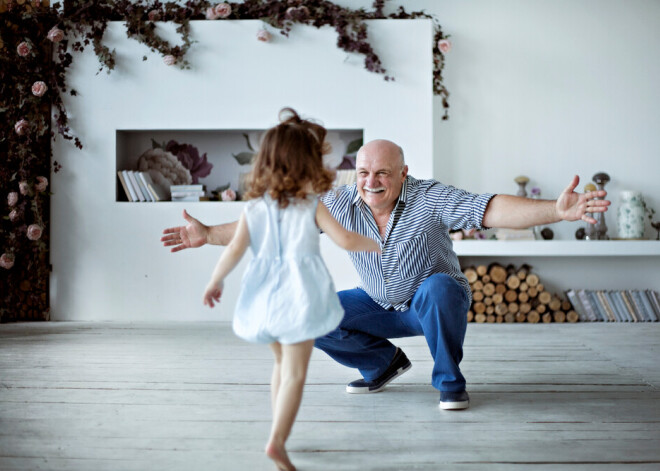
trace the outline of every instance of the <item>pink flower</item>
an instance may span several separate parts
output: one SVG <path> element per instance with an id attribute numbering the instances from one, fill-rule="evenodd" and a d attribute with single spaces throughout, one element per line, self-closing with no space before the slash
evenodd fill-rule
<path id="1" fill-rule="evenodd" d="M 447 39 L 442 39 L 438 41 L 437 46 L 439 50 L 443 53 L 448 53 L 451 49 L 452 45 L 450 41 Z"/>
<path id="2" fill-rule="evenodd" d="M 32 91 L 33 95 L 39 97 L 43 96 L 48 89 L 47 85 L 42 81 L 36 81 L 32 86 Z"/>
<path id="3" fill-rule="evenodd" d="M 27 182 L 25 181 L 21 181 L 19 184 L 19 190 L 22 195 L 28 195 L 29 191 L 29 186 Z"/>
<path id="4" fill-rule="evenodd" d="M 225 18 L 229 17 L 232 11 L 231 7 L 229 4 L 225 3 L 220 3 L 214 7 L 215 13 L 219 18 Z"/>
<path id="5" fill-rule="evenodd" d="M 268 42 L 270 41 L 272 36 L 271 35 L 267 30 L 263 29 L 262 29 L 257 32 L 257 39 L 260 41 L 264 42 Z"/>
<path id="6" fill-rule="evenodd" d="M 167 55 L 163 57 L 163 61 L 167 66 L 171 66 L 175 64 L 176 62 L 176 57 L 175 57 L 172 55 Z"/>
<path id="7" fill-rule="evenodd" d="M 18 193 L 16 192 L 9 192 L 7 199 L 9 208 L 10 207 L 12 207 L 16 205 L 18 201 Z"/>
<path id="8" fill-rule="evenodd" d="M 228 188 L 221 193 L 221 200 L 224 201 L 235 201 L 237 196 L 235 192 L 235 191 L 230 188 Z"/>
<path id="9" fill-rule="evenodd" d="M 47 178 L 42 176 L 38 176 L 37 178 L 37 182 L 35 186 L 36 191 L 41 192 L 45 191 L 47 188 L 48 184 L 48 180 Z"/>
<path id="10" fill-rule="evenodd" d="M 160 13 L 159 11 L 154 9 L 148 12 L 148 17 L 149 21 L 155 22 L 160 20 Z"/>
<path id="11" fill-rule="evenodd" d="M 3 253 L 0 257 L 0 267 L 7 269 L 11 269 L 14 264 L 15 259 L 13 254 L 7 253 Z"/>
<path id="12" fill-rule="evenodd" d="M 47 38 L 53 42 L 53 43 L 57 43 L 63 40 L 64 38 L 64 32 L 55 26 L 51 28 L 47 34 Z"/>
<path id="13" fill-rule="evenodd" d="M 216 11 L 215 7 L 208 7 L 205 15 L 207 20 L 214 20 L 218 18 L 219 18 L 219 16 L 216 12 Z"/>
<path id="14" fill-rule="evenodd" d="M 462 231 L 456 231 L 458 232 L 454 232 L 450 233 L 450 238 L 455 241 L 458 241 L 463 239 L 463 235 L 464 236 Z"/>
<path id="15" fill-rule="evenodd" d="M 25 57 L 30 53 L 31 49 L 28 43 L 24 41 L 20 43 L 19 43 L 17 47 L 17 52 L 19 56 L 24 57 Z"/>
<path id="16" fill-rule="evenodd" d="M 41 236 L 43 231 L 41 227 L 42 226 L 40 226 L 36 224 L 31 224 L 27 229 L 27 235 L 28 239 L 35 241 L 39 239 Z"/>
<path id="17" fill-rule="evenodd" d="M 9 217 L 10 221 L 14 222 L 15 221 L 18 219 L 18 211 L 14 209 L 9 213 Z"/>
<path id="18" fill-rule="evenodd" d="M 22 135 L 26 133 L 29 128 L 29 124 L 27 120 L 23 119 L 22 119 L 15 123 L 15 131 L 18 135 Z"/>

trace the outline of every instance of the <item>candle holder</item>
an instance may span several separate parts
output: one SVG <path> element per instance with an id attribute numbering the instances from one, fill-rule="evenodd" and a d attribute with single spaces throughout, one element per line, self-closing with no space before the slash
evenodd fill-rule
<path id="1" fill-rule="evenodd" d="M 594 217 L 597 221 L 594 228 L 596 240 L 607 240 L 610 238 L 607 234 L 607 227 L 605 219 L 605 216 L 603 212 L 597 212 L 599 213 L 594 213 Z M 609 175 L 603 172 L 595 174 L 591 179 L 596 183 L 598 190 L 604 190 L 604 185 L 610 181 Z M 597 200 L 602 200 L 602 198 L 594 198 Z"/>

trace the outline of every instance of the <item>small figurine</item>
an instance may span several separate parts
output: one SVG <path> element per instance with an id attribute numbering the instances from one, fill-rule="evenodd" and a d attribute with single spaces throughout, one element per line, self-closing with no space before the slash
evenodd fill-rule
<path id="1" fill-rule="evenodd" d="M 529 182 L 529 178 L 526 176 L 519 176 L 514 179 L 514 182 L 518 184 L 519 186 L 518 192 L 516 193 L 518 197 L 519 196 L 526 197 L 527 193 L 525 187 L 528 182 Z"/>

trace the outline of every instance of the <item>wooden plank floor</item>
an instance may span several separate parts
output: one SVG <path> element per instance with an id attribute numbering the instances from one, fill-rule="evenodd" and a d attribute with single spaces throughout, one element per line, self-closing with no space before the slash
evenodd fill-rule
<path id="1" fill-rule="evenodd" d="M 292 459 L 301 471 L 324 470 L 600 470 L 660 470 L 660 324 L 472 325 L 468 329 L 463 370 L 468 380 L 473 405 L 467 411 L 439 411 L 437 405 L 438 394 L 429 384 L 431 361 L 422 338 L 396 340 L 413 362 L 413 369 L 378 395 L 349 395 L 344 392 L 345 383 L 356 378 L 355 372 L 339 366 L 318 350 L 314 352 L 302 407 L 288 445 Z M 234 336 L 228 323 L 188 324 L 37 323 L 0 325 L 0 470 L 159 470 L 261 470 L 274 468 L 262 452 L 270 426 L 268 383 L 272 357 L 267 347 L 247 344 Z"/>

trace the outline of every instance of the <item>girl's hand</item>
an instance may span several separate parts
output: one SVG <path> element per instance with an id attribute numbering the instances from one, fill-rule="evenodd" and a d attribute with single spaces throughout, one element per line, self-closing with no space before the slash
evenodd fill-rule
<path id="1" fill-rule="evenodd" d="M 204 295 L 203 300 L 203 304 L 207 305 L 211 308 L 215 307 L 215 303 L 219 303 L 222 294 L 223 288 L 223 283 L 222 281 L 215 284 L 209 284 L 206 289 Z"/>

